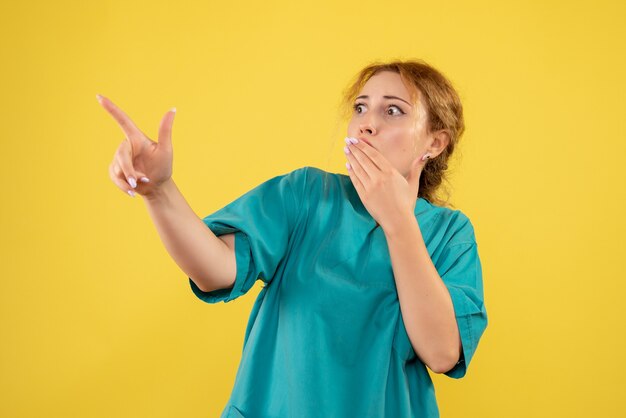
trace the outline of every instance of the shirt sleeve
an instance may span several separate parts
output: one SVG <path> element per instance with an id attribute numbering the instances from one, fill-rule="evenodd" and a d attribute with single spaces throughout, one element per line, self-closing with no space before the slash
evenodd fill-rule
<path id="1" fill-rule="evenodd" d="M 482 269 L 478 251 L 477 243 L 473 241 L 453 244 L 444 249 L 442 265 L 438 269 L 442 279 L 450 294 L 453 304 L 457 323 L 462 344 L 462 352 L 459 360 L 455 366 L 444 374 L 452 378 L 458 379 L 465 376 L 470 362 L 477 348 L 479 341 L 487 326 L 488 321 L 484 298 L 482 274 Z"/>
<path id="2" fill-rule="evenodd" d="M 288 252 L 291 237 L 298 219 L 299 210 L 303 200 L 303 193 L 307 169 L 303 167 L 286 174 L 277 176 L 262 183 L 222 208 L 202 219 L 204 223 L 217 236 L 234 232 L 236 264 L 236 277 L 233 287 L 206 292 L 200 290 L 194 281 L 189 277 L 190 288 L 198 298 L 208 303 L 229 302 L 248 292 L 259 278 L 266 283 L 270 283 Z"/>

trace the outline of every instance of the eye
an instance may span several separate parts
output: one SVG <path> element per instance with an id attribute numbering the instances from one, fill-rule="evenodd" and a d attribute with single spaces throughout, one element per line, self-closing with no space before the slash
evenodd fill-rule
<path id="1" fill-rule="evenodd" d="M 395 108 L 397 109 L 399 113 L 396 113 L 396 115 L 400 114 L 404 114 L 406 112 L 404 112 L 400 109 L 401 108 L 395 105 L 392 105 L 388 107 L 390 108 L 388 109 Z"/>
<path id="2" fill-rule="evenodd" d="M 389 115 L 396 116 L 401 115 L 406 113 L 398 106 L 396 105 L 391 105 L 387 108 L 389 109 L 393 108 L 397 109 L 397 113 L 392 113 Z M 354 109 L 356 113 L 361 113 L 363 112 L 359 110 L 361 106 L 365 106 L 365 104 L 360 102 L 358 102 L 353 105 L 353 109 Z"/>
<path id="3" fill-rule="evenodd" d="M 361 107 L 360 106 L 364 105 L 365 104 L 361 103 L 358 102 L 353 105 L 353 109 L 358 113 L 362 113 L 357 110 Z"/>

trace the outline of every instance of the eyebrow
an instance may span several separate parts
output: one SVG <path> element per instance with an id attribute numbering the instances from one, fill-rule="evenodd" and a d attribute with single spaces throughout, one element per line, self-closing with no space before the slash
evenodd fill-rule
<path id="1" fill-rule="evenodd" d="M 403 99 L 395 96 L 383 96 L 384 99 L 397 99 L 402 101 L 406 103 L 410 106 L 412 106 L 410 103 Z M 360 99 L 362 98 L 367 99 L 370 97 L 366 95 L 362 95 L 360 96 L 359 96 L 355 99 Z"/>

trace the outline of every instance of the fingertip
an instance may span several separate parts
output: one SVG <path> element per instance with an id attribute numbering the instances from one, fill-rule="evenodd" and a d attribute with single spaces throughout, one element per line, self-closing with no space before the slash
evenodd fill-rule
<path id="1" fill-rule="evenodd" d="M 135 178 L 139 178 L 139 181 L 143 183 L 148 183 L 149 181 L 149 180 L 146 174 L 142 172 L 137 171 L 136 173 L 137 177 Z"/>

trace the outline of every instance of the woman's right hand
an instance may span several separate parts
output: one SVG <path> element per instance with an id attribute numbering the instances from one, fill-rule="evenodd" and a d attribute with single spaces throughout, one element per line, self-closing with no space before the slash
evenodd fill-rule
<path id="1" fill-rule="evenodd" d="M 158 143 L 153 141 L 140 131 L 127 115 L 107 98 L 97 94 L 97 99 L 107 112 L 112 115 L 127 137 L 119 146 L 109 167 L 109 175 L 113 182 L 124 192 L 134 196 L 134 192 L 147 196 L 157 191 L 161 185 L 170 179 L 172 175 L 173 154 L 171 139 L 172 126 L 175 113 L 175 107 L 167 112 L 161 122 L 158 137 Z"/>

